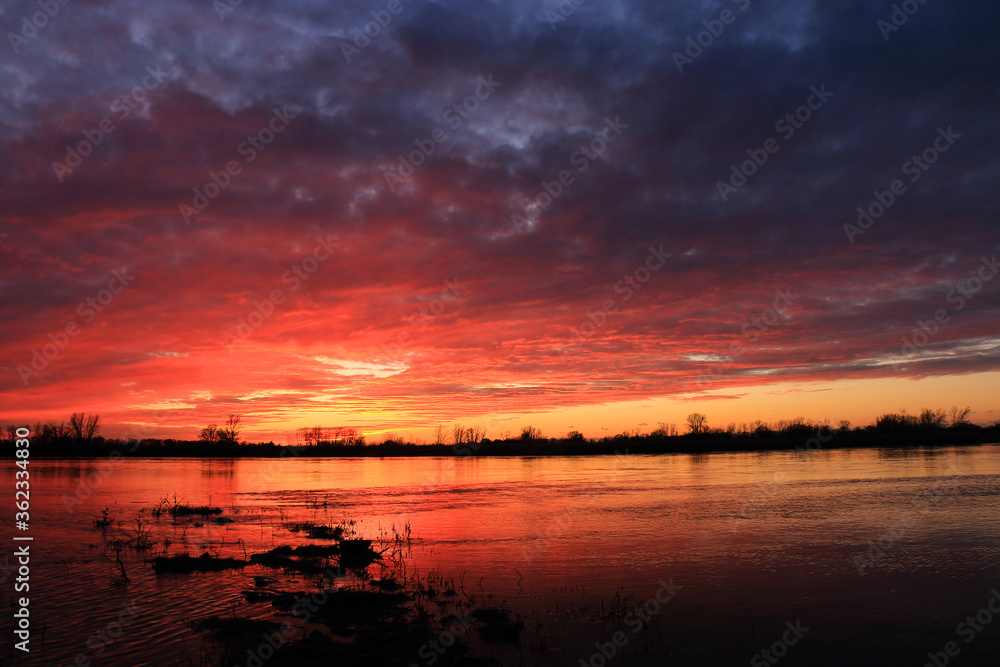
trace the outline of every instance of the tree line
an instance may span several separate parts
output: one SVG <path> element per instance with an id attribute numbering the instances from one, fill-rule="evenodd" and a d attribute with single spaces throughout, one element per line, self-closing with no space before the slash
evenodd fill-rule
<path id="1" fill-rule="evenodd" d="M 654 442 L 699 440 L 712 442 L 784 440 L 791 438 L 806 439 L 822 432 L 853 435 L 857 441 L 861 436 L 967 433 L 1000 431 L 1000 422 L 990 427 L 980 427 L 969 420 L 972 408 L 952 406 L 951 410 L 926 408 L 912 415 L 904 411 L 879 415 L 872 424 L 852 428 L 849 421 L 841 421 L 835 426 L 827 422 L 814 422 L 801 417 L 773 422 L 757 421 L 733 423 L 713 428 L 705 414 L 697 412 L 689 414 L 685 421 L 686 431 L 682 434 L 675 424 L 660 422 L 657 428 L 645 432 L 638 428 L 626 430 L 616 435 L 589 439 L 575 429 L 562 437 L 548 438 L 536 426 L 523 426 L 517 434 L 507 430 L 490 439 L 486 426 L 455 424 L 450 426 L 438 425 L 433 432 L 433 443 L 409 442 L 394 434 L 385 434 L 379 442 L 368 443 L 364 434 L 354 427 L 332 426 L 317 426 L 298 429 L 286 444 L 326 452 L 332 452 L 371 447 L 435 447 L 471 445 L 471 449 L 463 447 L 462 452 L 478 452 L 487 443 L 519 443 L 530 446 L 546 443 L 586 443 L 632 441 Z M 99 415 L 73 413 L 68 421 L 36 422 L 31 437 L 37 443 L 60 443 L 60 453 L 70 453 L 66 446 L 74 444 L 120 444 L 124 440 L 103 438 L 100 434 L 102 420 Z M 160 448 L 184 444 L 185 452 L 226 452 L 238 454 L 251 445 L 242 439 L 242 415 L 231 414 L 223 425 L 210 424 L 200 430 L 198 441 L 145 439 L 142 443 Z M 6 426 L 7 441 L 13 444 L 18 426 Z M 272 443 L 258 443 L 272 448 L 281 447 Z"/>

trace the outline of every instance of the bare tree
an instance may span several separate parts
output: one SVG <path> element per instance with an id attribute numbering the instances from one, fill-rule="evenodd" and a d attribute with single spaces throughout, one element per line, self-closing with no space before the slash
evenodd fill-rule
<path id="1" fill-rule="evenodd" d="M 307 446 L 315 446 L 332 441 L 331 429 L 321 426 L 301 428 L 298 433 Z"/>
<path id="2" fill-rule="evenodd" d="M 84 417 L 83 413 L 74 413 L 71 414 L 70 424 L 74 437 L 78 439 L 83 439 Z"/>
<path id="3" fill-rule="evenodd" d="M 919 416 L 920 426 L 927 429 L 934 429 L 944 427 L 947 420 L 947 416 L 944 410 L 934 410 L 924 408 Z"/>
<path id="4" fill-rule="evenodd" d="M 90 440 L 94 438 L 99 428 L 100 423 L 100 419 L 99 415 L 92 415 L 88 416 L 83 413 L 72 413 L 70 421 L 70 431 L 73 437 L 77 439 L 83 439 Z"/>
<path id="5" fill-rule="evenodd" d="M 435 436 L 434 444 L 445 444 L 447 437 L 447 429 L 442 425 L 438 425 L 434 431 L 434 438 Z"/>
<path id="6" fill-rule="evenodd" d="M 228 418 L 226 425 L 219 429 L 221 441 L 233 444 L 237 443 L 242 429 L 241 424 L 241 416 L 232 414 Z"/>
<path id="7" fill-rule="evenodd" d="M 486 427 L 481 425 L 477 425 L 467 429 L 467 434 L 471 443 L 477 444 L 482 442 L 486 435 L 487 431 Z"/>
<path id="8" fill-rule="evenodd" d="M 960 408 L 953 406 L 950 411 L 950 416 L 951 426 L 954 427 L 969 425 L 968 417 L 971 413 L 971 407 Z"/>
<path id="9" fill-rule="evenodd" d="M 693 413 L 688 415 L 686 419 L 688 427 L 692 434 L 699 434 L 706 433 L 708 429 L 707 417 L 701 413 Z"/>
<path id="10" fill-rule="evenodd" d="M 100 415 L 92 415 L 87 418 L 84 430 L 85 436 L 88 440 L 92 439 L 96 436 L 100 426 Z"/>
<path id="11" fill-rule="evenodd" d="M 363 445 L 365 440 L 363 435 L 355 428 L 351 427 L 335 427 L 331 429 L 330 436 L 333 442 L 343 445 Z"/>
<path id="12" fill-rule="evenodd" d="M 59 441 L 68 439 L 73 436 L 73 429 L 64 422 L 57 422 L 53 420 L 46 423 L 37 422 L 35 425 L 35 434 L 36 438 L 42 441 Z"/>
<path id="13" fill-rule="evenodd" d="M 461 444 L 467 442 L 468 432 L 465 426 L 455 424 L 452 428 L 453 440 L 455 445 Z"/>
<path id="14" fill-rule="evenodd" d="M 201 430 L 200 435 L 200 440 L 207 442 L 218 442 L 220 439 L 220 432 L 218 428 L 215 424 L 210 424 Z"/>
<path id="15" fill-rule="evenodd" d="M 524 441 L 530 441 L 542 439 L 542 434 L 540 430 L 532 426 L 526 426 L 521 429 L 520 439 Z"/>
<path id="16" fill-rule="evenodd" d="M 672 423 L 668 424 L 663 422 L 658 422 L 658 428 L 652 431 L 651 435 L 659 437 L 669 437 L 677 435 L 677 427 Z"/>
<path id="17" fill-rule="evenodd" d="M 339 426 L 318 426 L 301 428 L 296 431 L 297 441 L 301 440 L 308 446 L 314 446 L 324 444 L 346 445 L 363 444 L 364 438 L 356 428 Z M 240 417 L 235 417 L 238 423 Z"/>

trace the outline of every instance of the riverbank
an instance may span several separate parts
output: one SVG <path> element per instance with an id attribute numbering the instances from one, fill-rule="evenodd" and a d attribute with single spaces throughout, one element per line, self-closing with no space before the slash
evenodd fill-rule
<path id="1" fill-rule="evenodd" d="M 367 457 L 377 458 L 404 457 L 602 456 L 620 454 L 653 454 L 775 451 L 888 447 L 913 449 L 930 447 L 980 445 L 1000 442 L 1000 426 L 946 428 L 924 431 L 889 431 L 870 429 L 841 430 L 824 428 L 810 428 L 795 433 L 773 434 L 739 434 L 717 433 L 665 436 L 657 434 L 623 435 L 595 440 L 581 438 L 514 440 L 484 440 L 454 444 L 419 444 L 391 441 L 374 444 L 348 444 L 330 443 L 308 446 L 293 446 L 270 443 L 229 443 L 170 440 L 127 441 L 98 438 L 89 440 L 31 441 L 32 458 L 146 457 L 151 458 L 267 458 L 296 457 L 306 458 Z M 5 441 L 4 447 L 13 450 L 13 444 Z"/>

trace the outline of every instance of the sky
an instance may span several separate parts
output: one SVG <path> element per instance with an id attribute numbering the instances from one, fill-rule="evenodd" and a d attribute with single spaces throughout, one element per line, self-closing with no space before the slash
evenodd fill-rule
<path id="1" fill-rule="evenodd" d="M 301 426 L 354 426 L 376 440 L 388 433 L 427 439 L 436 424 L 483 424 L 493 438 L 531 423 L 554 437 L 576 428 L 591 437 L 682 421 L 689 412 L 705 412 L 711 425 L 797 417 L 867 424 L 883 412 L 970 405 L 977 424 L 1000 420 L 1000 306 L 996 182 L 1000 174 L 1000 44 L 995 37 L 1000 8 L 986 3 L 849 2 L 673 1 L 230 1 L 11 1 L 0 6 L 0 382 L 0 424 L 61 420 L 78 410 L 102 415 L 105 436 L 195 437 L 201 427 L 240 413 L 247 439 L 284 441 Z"/>

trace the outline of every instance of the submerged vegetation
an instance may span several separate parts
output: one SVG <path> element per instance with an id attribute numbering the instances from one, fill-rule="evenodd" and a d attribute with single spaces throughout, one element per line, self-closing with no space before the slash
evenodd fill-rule
<path id="1" fill-rule="evenodd" d="M 151 560 L 155 574 L 177 573 L 210 572 L 232 569 L 240 569 L 249 564 L 245 561 L 233 558 L 224 558 L 217 556 L 213 556 L 206 552 L 197 558 L 185 553 L 169 556 L 160 556 Z"/>
<path id="2" fill-rule="evenodd" d="M 185 503 L 174 497 L 172 506 L 166 498 L 153 505 L 153 523 L 145 521 L 150 508 L 140 509 L 132 522 L 115 522 L 109 507 L 91 522 L 102 531 L 101 555 L 111 562 L 111 584 L 122 589 L 137 585 L 136 569 L 150 568 L 156 579 L 171 578 L 181 587 L 185 577 L 217 577 L 221 587 L 242 581 L 244 605 L 259 605 L 249 615 L 237 615 L 238 602 L 230 613 L 191 618 L 182 621 L 207 640 L 198 664 L 255 664 L 254 655 L 271 665 L 335 664 L 342 665 L 409 665 L 431 659 L 442 664 L 496 665 L 494 658 L 520 649 L 519 643 L 526 628 L 524 616 L 495 601 L 493 594 L 465 590 L 464 577 L 458 582 L 434 571 L 419 573 L 408 560 L 413 537 L 408 524 L 379 529 L 376 535 L 364 536 L 356 521 L 287 523 L 281 510 L 245 507 L 225 511 L 238 518 L 222 527 L 193 522 L 197 513 L 168 511 L 169 507 L 211 507 Z M 266 523 L 272 528 L 262 540 L 290 541 L 264 551 L 229 532 Z M 121 536 L 109 537 L 106 530 L 116 524 Z M 170 531 L 183 545 L 171 550 Z M 325 513 L 327 505 L 315 503 L 312 510 Z M 200 555 L 189 550 L 199 544 Z"/>

